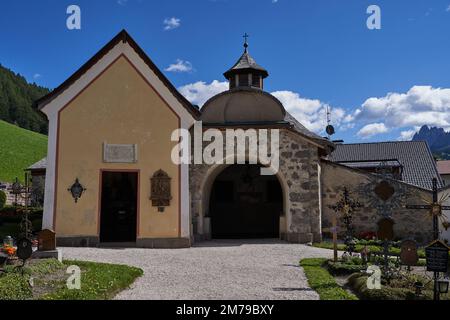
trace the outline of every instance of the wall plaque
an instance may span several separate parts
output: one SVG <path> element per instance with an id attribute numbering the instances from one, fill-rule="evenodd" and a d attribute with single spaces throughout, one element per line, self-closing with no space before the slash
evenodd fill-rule
<path id="1" fill-rule="evenodd" d="M 103 143 L 103 161 L 106 163 L 137 163 L 137 144 L 111 144 Z"/>

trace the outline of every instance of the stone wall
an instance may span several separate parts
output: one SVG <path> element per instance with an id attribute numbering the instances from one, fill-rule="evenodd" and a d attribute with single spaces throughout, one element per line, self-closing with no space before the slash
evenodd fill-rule
<path id="1" fill-rule="evenodd" d="M 319 162 L 318 147 L 296 134 L 286 130 L 280 130 L 280 166 L 278 176 L 284 195 L 284 215 L 279 221 L 285 225 L 281 227 L 281 238 L 290 242 L 301 243 L 307 243 L 313 241 L 320 241 L 321 237 L 320 226 L 321 209 L 320 205 L 319 190 L 320 185 L 319 172 Z M 203 216 L 208 214 L 209 206 L 209 191 L 216 177 L 227 165 L 194 165 L 190 165 L 190 184 L 192 228 L 196 239 L 208 238 L 206 220 Z"/>
<path id="2" fill-rule="evenodd" d="M 375 208 L 370 206 L 372 196 L 362 189 L 360 186 L 369 184 L 372 176 L 359 170 L 352 169 L 326 161 L 321 161 L 322 177 L 322 227 L 327 228 L 331 226 L 331 216 L 334 212 L 328 206 L 336 204 L 341 196 L 343 187 L 346 187 L 351 193 L 352 198 L 359 201 L 364 207 L 358 210 L 354 215 L 355 235 L 365 232 L 377 232 L 377 223 L 381 217 Z M 397 239 L 413 239 L 422 244 L 429 242 L 432 238 L 432 220 L 427 214 L 427 210 L 408 210 L 401 206 L 393 210 L 392 217 L 395 223 L 394 228 L 394 232 Z M 391 181 L 391 183 L 397 186 L 405 191 L 405 198 L 402 205 L 411 204 L 424 204 L 423 198 L 432 200 L 431 192 L 423 189 L 402 183 Z M 338 223 L 341 237 L 344 230 L 341 220 Z M 398 192 L 394 196 L 398 196 Z"/>
<path id="3" fill-rule="evenodd" d="M 319 188 L 320 184 L 319 173 L 319 162 L 318 147 L 308 143 L 302 138 L 288 131 L 281 133 L 280 140 L 280 172 L 286 180 L 288 187 L 285 194 L 288 194 L 290 225 L 288 226 L 287 239 L 289 242 L 304 243 L 321 240 L 320 223 L 321 210 L 320 209 Z"/>

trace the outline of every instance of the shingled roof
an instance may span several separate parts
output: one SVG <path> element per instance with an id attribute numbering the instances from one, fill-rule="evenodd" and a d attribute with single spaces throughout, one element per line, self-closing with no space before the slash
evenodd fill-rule
<path id="1" fill-rule="evenodd" d="M 29 167 L 28 166 L 27 170 L 45 170 L 47 166 L 47 159 L 46 157 L 33 164 Z"/>
<path id="2" fill-rule="evenodd" d="M 436 163 L 426 141 L 394 141 L 392 142 L 367 143 L 351 144 L 337 144 L 334 152 L 330 155 L 330 160 L 334 162 L 340 163 L 345 165 L 345 162 L 376 161 L 391 160 L 396 159 L 403 167 L 403 174 L 402 181 L 425 189 L 432 190 L 432 179 L 437 177 L 439 189 L 444 186 L 437 170 Z"/>
<path id="3" fill-rule="evenodd" d="M 256 63 L 256 61 L 249 55 L 247 51 L 246 50 L 243 54 L 235 64 L 234 66 L 224 73 L 224 75 L 227 79 L 234 73 L 238 73 L 244 71 L 250 70 L 254 70 L 260 72 L 263 76 L 264 78 L 268 76 L 268 71 Z"/>
<path id="4" fill-rule="evenodd" d="M 320 136 L 309 130 L 304 126 L 294 117 L 288 112 L 286 110 L 286 113 L 284 121 L 285 121 L 290 124 L 290 125 L 294 131 L 313 140 L 322 145 L 326 145 L 332 149 L 334 149 L 335 145 L 329 140 Z"/>

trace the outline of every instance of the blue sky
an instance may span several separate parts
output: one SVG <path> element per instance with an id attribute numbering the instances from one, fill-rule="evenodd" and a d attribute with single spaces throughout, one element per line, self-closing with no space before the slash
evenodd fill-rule
<path id="1" fill-rule="evenodd" d="M 437 125 L 450 130 L 450 0 L 398 0 L 392 1 L 366 0 L 193 0 L 189 1 L 163 0 L 104 0 L 76 1 L 47 0 L 33 1 L 16 0 L 0 2 L 0 63 L 25 76 L 28 80 L 50 88 L 57 86 L 75 71 L 123 28 L 127 30 L 180 91 L 195 103 L 200 104 L 208 97 L 226 87 L 222 73 L 232 66 L 242 52 L 243 32 L 250 33 L 250 54 L 271 73 L 264 89 L 276 95 L 299 120 L 314 131 L 323 134 L 326 104 L 333 108 L 333 121 L 338 130 L 334 138 L 348 142 L 408 139 L 421 124 Z M 81 30 L 67 30 L 66 25 L 66 9 L 71 3 L 81 7 Z M 367 9 L 373 3 L 381 8 L 381 30 L 369 30 L 366 25 Z"/>

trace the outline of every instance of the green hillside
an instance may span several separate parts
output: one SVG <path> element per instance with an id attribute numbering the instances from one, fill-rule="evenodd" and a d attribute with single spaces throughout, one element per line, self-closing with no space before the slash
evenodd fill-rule
<path id="1" fill-rule="evenodd" d="M 20 128 L 16 126 L 0 120 L 0 181 L 5 182 L 12 182 L 17 177 L 23 181 L 24 171 L 25 168 L 45 157 L 47 152 L 47 136 Z"/>
<path id="2" fill-rule="evenodd" d="M 0 63 L 0 119 L 19 126 L 26 129 L 46 134 L 48 126 L 46 117 L 38 111 L 36 109 L 32 103 L 49 92 L 49 90 L 34 83 L 28 83 L 24 77 L 4 67 Z"/>

